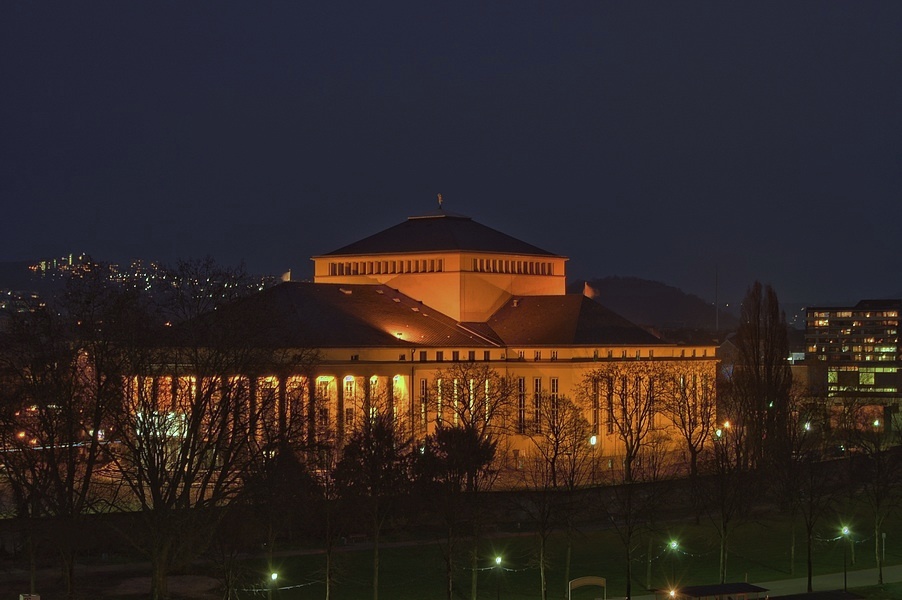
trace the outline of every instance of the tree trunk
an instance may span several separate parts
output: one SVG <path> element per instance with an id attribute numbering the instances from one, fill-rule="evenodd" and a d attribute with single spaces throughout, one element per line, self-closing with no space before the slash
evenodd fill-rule
<path id="1" fill-rule="evenodd" d="M 875 537 L 874 535 L 875 543 L 875 555 L 878 573 L 878 585 L 883 585 L 883 563 L 880 548 L 881 537 L 879 523 L 875 523 Z"/>
<path id="2" fill-rule="evenodd" d="M 62 578 L 65 585 L 66 593 L 66 597 L 72 599 L 75 594 L 75 553 L 69 548 L 60 551 L 61 557 Z"/>
<path id="3" fill-rule="evenodd" d="M 793 575 L 795 574 L 795 564 L 796 542 L 796 525 L 794 517 L 791 523 L 790 565 L 790 574 Z"/>
<path id="4" fill-rule="evenodd" d="M 454 561 L 454 553 L 455 549 L 454 540 L 454 532 L 453 527 L 449 525 L 448 529 L 447 540 L 446 573 L 446 582 L 447 600 L 453 600 L 453 583 Z"/>
<path id="5" fill-rule="evenodd" d="M 626 546 L 626 594 L 625 596 L 626 600 L 631 600 L 632 573 L 632 564 L 631 553 L 629 547 L 629 543 Z"/>
<path id="6" fill-rule="evenodd" d="M 478 569 L 478 537 L 474 537 L 473 546 L 471 554 L 471 600 L 477 600 Z"/>
<path id="7" fill-rule="evenodd" d="M 539 562 L 541 593 L 541 600 L 547 600 L 546 583 L 546 565 L 545 563 L 546 539 L 544 535 L 540 535 Z"/>
<path id="8" fill-rule="evenodd" d="M 727 541 L 727 534 L 724 528 L 721 534 L 720 555 L 720 583 L 725 583 L 726 579 L 727 563 L 727 554 L 728 550 Z"/>
<path id="9" fill-rule="evenodd" d="M 35 595 L 36 593 L 36 569 L 37 565 L 36 552 L 36 546 L 34 540 L 34 532 L 29 530 L 27 540 L 27 548 L 29 563 L 29 584 L 30 594 Z"/>
<path id="10" fill-rule="evenodd" d="M 808 548 L 806 554 L 807 554 L 806 558 L 808 570 L 808 588 L 807 588 L 809 592 L 814 591 L 814 589 L 811 584 L 811 579 L 814 575 L 813 571 L 814 571 L 811 560 L 811 533 L 809 530 L 808 535 Z"/>
<path id="11" fill-rule="evenodd" d="M 168 582 L 167 578 L 168 572 L 168 548 L 158 548 L 152 557 L 151 596 L 152 600 L 166 600 L 168 597 Z"/>
<path id="12" fill-rule="evenodd" d="M 572 532 L 573 528 L 572 523 L 572 519 L 568 517 L 567 534 L 565 557 L 565 567 L 564 572 L 566 589 L 569 590 L 570 571 L 572 556 Z"/>
<path id="13" fill-rule="evenodd" d="M 325 600 L 330 600 L 331 583 L 332 573 L 331 575 L 332 557 L 332 547 L 331 543 L 327 545 L 325 559 L 326 559 L 325 570 Z"/>
<path id="14" fill-rule="evenodd" d="M 379 537 L 380 529 L 378 515 L 374 519 L 373 541 L 374 545 L 373 550 L 373 600 L 378 600 L 379 574 Z"/>

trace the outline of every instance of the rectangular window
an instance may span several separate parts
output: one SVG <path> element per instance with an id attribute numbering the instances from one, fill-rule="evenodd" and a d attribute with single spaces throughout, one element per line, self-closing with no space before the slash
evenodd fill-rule
<path id="1" fill-rule="evenodd" d="M 420 414 L 420 419 L 421 425 L 425 425 L 427 418 L 428 390 L 428 383 L 426 378 L 420 379 L 419 392 Z"/>
<path id="2" fill-rule="evenodd" d="M 536 350 L 534 354 L 534 360 L 537 361 L 541 360 L 541 358 L 542 354 L 540 350 Z"/>
<path id="3" fill-rule="evenodd" d="M 468 352 L 468 360 L 471 361 L 471 362 L 476 360 L 476 351 L 472 350 Z"/>
<path id="4" fill-rule="evenodd" d="M 354 423 L 354 408 L 345 408 L 345 425 L 348 427 L 353 427 Z"/>
<path id="5" fill-rule="evenodd" d="M 459 351 L 452 351 L 452 361 L 455 362 L 459 362 L 460 357 L 459 355 Z"/>
<path id="6" fill-rule="evenodd" d="M 655 398 L 654 381 L 650 376 L 647 382 L 647 388 L 645 392 L 645 397 L 647 398 L 648 416 L 650 425 L 650 429 L 655 429 L 657 426 Z M 638 387 L 641 382 L 637 379 L 637 393 L 640 393 Z"/>
<path id="7" fill-rule="evenodd" d="M 554 423 L 557 429 L 558 417 L 558 393 L 559 387 L 558 382 L 558 378 L 550 378 L 550 398 L 551 422 Z"/>
<path id="8" fill-rule="evenodd" d="M 486 350 L 488 351 L 484 351 L 483 356 L 483 360 L 485 361 L 489 361 L 490 359 L 490 351 Z"/>
<path id="9" fill-rule="evenodd" d="M 461 411 L 460 401 L 459 386 L 459 382 L 458 378 L 453 380 L 452 401 L 453 423 L 456 427 L 459 423 L 459 419 Z"/>
<path id="10" fill-rule="evenodd" d="M 440 426 L 443 421 L 443 382 L 441 379 L 437 379 L 436 382 L 436 412 L 437 410 L 436 419 L 436 423 Z"/>
<path id="11" fill-rule="evenodd" d="M 441 362 L 444 360 L 443 355 L 443 351 L 436 351 L 436 361 Z"/>
<path id="12" fill-rule="evenodd" d="M 614 397 L 613 380 L 609 378 L 607 382 L 607 423 L 606 431 L 608 435 L 614 434 Z"/>
<path id="13" fill-rule="evenodd" d="M 419 358 L 420 362 L 426 362 L 427 360 L 427 351 L 420 351 L 419 354 Z"/>
<path id="14" fill-rule="evenodd" d="M 599 381 L 597 378 L 593 378 L 592 383 L 592 434 L 597 436 L 599 433 Z"/>
<path id="15" fill-rule="evenodd" d="M 551 359 L 552 361 L 556 361 L 558 358 L 558 351 L 556 350 L 552 350 L 551 353 Z"/>
<path id="16" fill-rule="evenodd" d="M 518 379 L 518 408 L 517 433 L 521 434 L 525 434 L 526 430 L 526 379 L 522 377 Z"/>
<path id="17" fill-rule="evenodd" d="M 542 383 L 541 378 L 534 378 L 534 396 L 533 401 L 534 407 L 534 425 L 536 433 L 541 433 L 541 405 Z"/>

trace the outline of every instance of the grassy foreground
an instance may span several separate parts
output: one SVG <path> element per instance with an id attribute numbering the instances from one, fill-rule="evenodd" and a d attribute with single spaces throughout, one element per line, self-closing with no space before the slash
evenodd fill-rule
<path id="1" fill-rule="evenodd" d="M 692 521 L 674 522 L 638 539 L 633 547 L 633 595 L 646 594 L 648 588 L 668 588 L 672 581 L 686 586 L 718 582 L 719 538 L 710 523 Z M 727 567 L 727 581 L 767 581 L 805 576 L 805 542 L 801 529 L 797 527 L 794 559 L 792 551 L 792 527 L 785 517 L 764 514 L 738 527 L 731 541 Z M 524 531 L 495 534 L 481 542 L 477 582 L 477 598 L 535 599 L 541 597 L 536 537 Z M 381 548 L 380 597 L 401 600 L 445 597 L 445 565 L 437 541 L 392 541 Z M 606 577 L 608 583 L 607 598 L 623 597 L 626 589 L 626 557 L 622 543 L 611 530 L 581 531 L 573 541 L 570 579 L 587 575 Z M 847 522 L 853 530 L 853 540 L 844 542 L 838 535 L 839 522 L 834 519 L 818 528 L 813 549 L 814 575 L 842 571 L 844 549 L 851 570 L 876 567 L 874 541 L 865 518 L 852 517 Z M 273 566 L 280 576 L 272 597 L 281 600 L 325 598 L 323 554 L 279 552 Z M 332 589 L 331 600 L 347 600 L 372 597 L 372 548 L 364 542 L 346 546 L 335 555 L 336 582 Z M 560 533 L 551 540 L 547 585 L 549 598 L 566 598 L 565 539 Z M 890 564 L 902 562 L 902 528 L 897 518 L 887 528 L 886 561 Z M 456 597 L 470 598 L 472 569 L 464 555 L 457 558 L 455 573 Z M 902 589 L 896 583 L 861 591 L 868 598 L 902 598 Z M 255 561 L 246 565 L 246 581 L 262 581 L 269 567 Z M 573 600 L 602 597 L 600 588 L 587 588 L 573 592 Z M 250 583 L 240 599 L 260 598 L 259 586 Z M 675 551 L 668 546 L 671 539 L 679 543 Z M 495 556 L 502 557 L 501 566 L 495 566 Z"/>

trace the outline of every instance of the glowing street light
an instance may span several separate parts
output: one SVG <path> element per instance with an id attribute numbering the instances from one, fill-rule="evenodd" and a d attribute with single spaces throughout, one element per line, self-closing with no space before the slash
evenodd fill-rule
<path id="1" fill-rule="evenodd" d="M 679 543 L 677 539 L 673 539 L 668 543 L 668 547 L 671 552 L 671 585 L 675 585 L 675 558 L 676 553 L 679 549 Z"/>
<path id="2" fill-rule="evenodd" d="M 267 596 L 268 600 L 272 600 L 273 588 L 276 584 L 278 577 L 278 572 L 270 572 L 270 582 L 267 588 Z"/>
<path id="3" fill-rule="evenodd" d="M 850 530 L 848 526 L 843 526 L 841 529 L 841 533 L 843 540 L 843 583 L 844 581 L 843 590 L 847 592 L 847 545 L 846 543 L 850 534 Z"/>
<path id="4" fill-rule="evenodd" d="M 597 463 L 596 454 L 596 449 L 598 440 L 597 435 L 592 435 L 590 438 L 590 444 L 592 447 L 592 484 L 594 485 L 596 481 L 596 461 Z"/>
<path id="5" fill-rule="evenodd" d="M 495 558 L 495 563 L 497 571 L 496 574 L 496 598 L 500 600 L 500 594 L 501 572 L 502 556 L 498 554 Z"/>

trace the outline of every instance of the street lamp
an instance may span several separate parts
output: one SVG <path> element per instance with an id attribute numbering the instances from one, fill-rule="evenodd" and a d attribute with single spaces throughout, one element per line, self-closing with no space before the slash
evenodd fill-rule
<path id="1" fill-rule="evenodd" d="M 495 557 L 495 563 L 497 571 L 496 574 L 496 599 L 500 600 L 500 591 L 501 575 L 501 571 L 502 557 L 499 555 Z"/>
<path id="2" fill-rule="evenodd" d="M 597 435 L 592 435 L 590 438 L 590 444 L 592 447 L 592 484 L 594 485 L 596 482 L 596 455 L 597 439 Z"/>
<path id="3" fill-rule="evenodd" d="M 674 539 L 669 542 L 668 547 L 671 552 L 671 585 L 675 585 L 675 555 L 679 548 L 679 544 L 677 540 Z"/>
<path id="4" fill-rule="evenodd" d="M 278 573 L 272 572 L 270 575 L 270 581 L 268 586 L 267 593 L 268 600 L 272 600 L 272 594 L 273 588 L 276 584 L 278 577 Z"/>
<path id="5" fill-rule="evenodd" d="M 844 584 L 843 587 L 843 591 L 847 591 L 847 542 L 850 531 L 849 526 L 842 526 L 841 533 L 843 540 L 843 580 Z"/>

